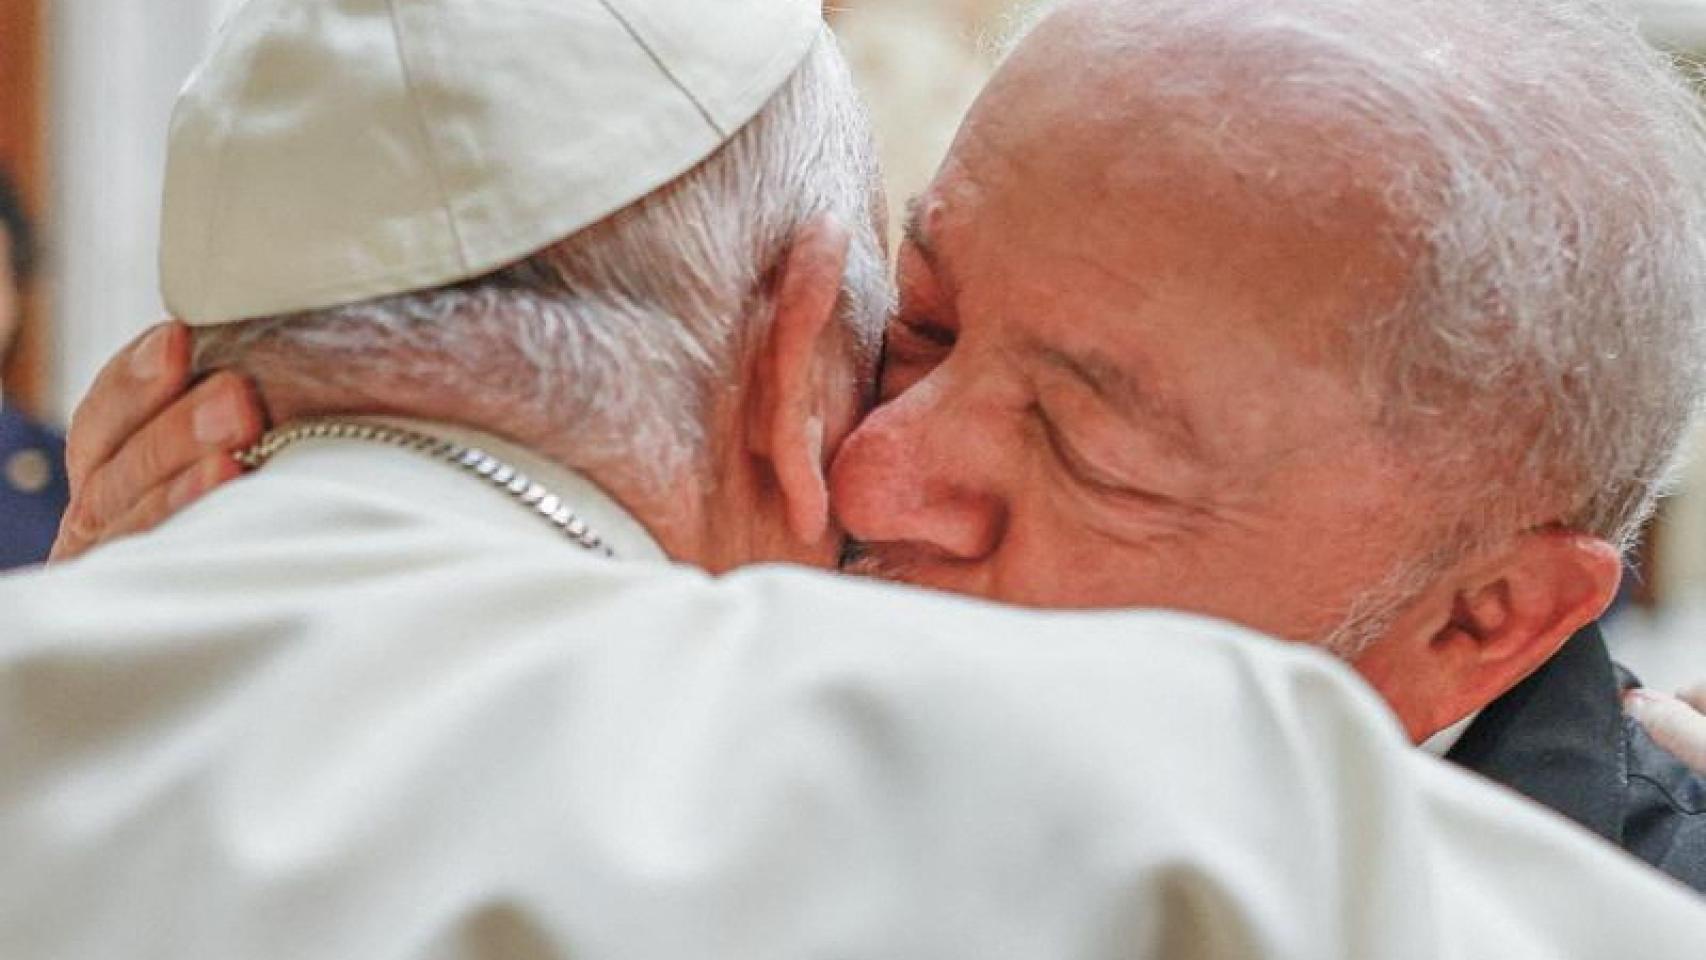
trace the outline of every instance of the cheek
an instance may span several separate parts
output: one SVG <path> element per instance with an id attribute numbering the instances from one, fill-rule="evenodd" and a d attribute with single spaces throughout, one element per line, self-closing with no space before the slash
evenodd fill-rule
<path id="1" fill-rule="evenodd" d="M 1188 553 L 1173 546 L 1154 543 L 1112 542 L 1098 535 L 1081 517 L 1034 500 L 1004 541 L 1000 559 L 998 598 L 1027 605 L 1093 609 L 1158 607 L 1191 610 L 1205 601 L 1194 588 L 1194 563 Z"/>

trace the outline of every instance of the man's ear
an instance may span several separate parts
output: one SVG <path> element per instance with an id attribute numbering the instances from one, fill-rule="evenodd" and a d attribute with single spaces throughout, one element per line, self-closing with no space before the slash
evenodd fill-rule
<path id="1" fill-rule="evenodd" d="M 1412 737 L 1418 741 L 1487 706 L 1549 660 L 1572 634 L 1602 614 L 1613 598 L 1622 574 L 1619 553 L 1612 545 L 1594 536 L 1557 530 L 1535 530 L 1521 536 L 1497 555 L 1450 575 L 1404 616 L 1389 637 L 1358 660 L 1356 665 L 1396 710 Z"/>
<path id="2" fill-rule="evenodd" d="M 826 446 L 832 416 L 830 390 L 842 381 L 845 345 L 836 318 L 850 241 L 847 227 L 827 214 L 807 223 L 796 236 L 774 282 L 774 315 L 759 360 L 747 433 L 750 453 L 767 461 L 784 502 L 789 530 L 801 543 L 816 543 L 825 536 L 830 521 L 826 476 L 828 453 Z"/>

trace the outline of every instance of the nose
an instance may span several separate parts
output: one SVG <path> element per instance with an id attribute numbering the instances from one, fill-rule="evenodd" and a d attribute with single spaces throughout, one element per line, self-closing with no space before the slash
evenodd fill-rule
<path id="1" fill-rule="evenodd" d="M 832 501 L 840 524 L 853 538 L 872 543 L 903 543 L 952 560 L 971 561 L 986 558 L 998 547 L 1007 523 L 1006 500 L 994 478 L 1001 474 L 999 443 L 968 402 L 956 402 L 944 378 L 932 375 L 872 412 L 844 443 L 831 470 Z"/>

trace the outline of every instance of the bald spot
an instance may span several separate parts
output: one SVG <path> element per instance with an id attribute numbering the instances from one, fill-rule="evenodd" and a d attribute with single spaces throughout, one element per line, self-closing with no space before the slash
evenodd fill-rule
<path id="1" fill-rule="evenodd" d="M 1382 196 L 1393 175 L 1392 147 L 1341 114 L 1263 96 L 1275 68 L 1227 58 L 1215 49 L 1133 44 L 1118 3 L 1072 3 L 1044 20 L 1016 50 L 990 84 L 953 152 L 963 166 L 998 168 L 1030 186 L 1037 215 L 1072 207 L 1089 213 L 1074 220 L 1087 248 L 1111 252 L 1165 243 L 1183 275 L 1191 269 L 1199 282 L 1246 293 L 1249 309 L 1311 364 L 1342 365 L 1348 358 L 1348 332 L 1360 321 L 1390 310 L 1408 287 L 1416 242 L 1413 229 L 1399 221 Z M 1124 278 L 1135 285 L 1154 281 L 1136 270 Z M 1123 272 L 1116 256 L 1102 264 L 1111 275 Z"/>

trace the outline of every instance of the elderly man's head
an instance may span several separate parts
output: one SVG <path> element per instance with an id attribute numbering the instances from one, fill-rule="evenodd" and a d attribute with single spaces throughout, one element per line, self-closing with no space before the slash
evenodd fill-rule
<path id="1" fill-rule="evenodd" d="M 614 215 L 499 271 L 463 283 L 325 310 L 257 319 L 199 331 L 196 362 L 204 369 L 231 367 L 254 376 L 275 420 L 348 411 L 396 413 L 485 427 L 590 473 L 635 511 L 673 556 L 715 569 L 767 558 L 832 564 L 842 539 L 829 529 L 824 475 L 830 455 L 870 400 L 880 339 L 893 297 L 880 235 L 877 167 L 860 101 L 828 32 L 757 116 L 696 168 Z"/>
<path id="2" fill-rule="evenodd" d="M 973 111 L 935 184 L 915 206 L 900 264 L 903 307 L 891 331 L 882 405 L 843 448 L 833 479 L 839 518 L 864 545 L 864 569 L 950 589 L 1051 606 L 1161 605 L 1215 614 L 1294 639 L 1328 644 L 1357 663 L 1421 738 L 1508 690 L 1608 603 L 1618 580 L 1618 554 L 1649 510 L 1698 399 L 1706 296 L 1706 152 L 1687 92 L 1622 21 L 1588 2 L 1429 0 L 1086 0 L 1050 16 L 1019 46 Z"/>

